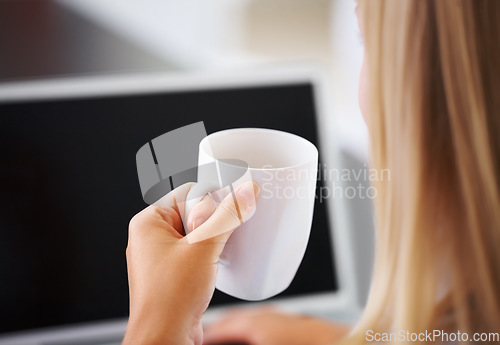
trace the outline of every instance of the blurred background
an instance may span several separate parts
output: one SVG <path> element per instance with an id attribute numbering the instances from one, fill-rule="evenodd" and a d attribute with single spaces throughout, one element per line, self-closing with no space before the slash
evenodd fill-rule
<path id="1" fill-rule="evenodd" d="M 367 135 L 357 104 L 357 83 L 362 54 L 362 45 L 357 27 L 353 0 L 182 0 L 0 0 L 0 82 L 79 75 L 161 71 L 176 73 L 213 70 L 244 69 L 266 64 L 292 64 L 303 63 L 318 64 L 328 71 L 333 91 L 332 96 L 335 116 L 341 119 L 338 123 L 350 149 L 361 155 L 366 154 Z"/>
<path id="2" fill-rule="evenodd" d="M 366 169 L 368 146 L 367 130 L 360 112 L 357 99 L 358 77 L 362 60 L 363 48 L 357 26 L 354 0 L 116 0 L 0 0 L 0 86 L 14 85 L 19 82 L 86 76 L 152 74 L 192 75 L 198 73 L 227 73 L 291 66 L 316 66 L 323 71 L 328 84 L 329 98 L 328 117 L 335 120 L 328 123 L 343 155 L 342 164 L 351 169 Z M 354 244 L 354 263 L 358 285 L 366 287 L 358 295 L 361 305 L 366 297 L 373 252 L 371 206 L 368 200 L 346 200 L 351 239 Z"/>

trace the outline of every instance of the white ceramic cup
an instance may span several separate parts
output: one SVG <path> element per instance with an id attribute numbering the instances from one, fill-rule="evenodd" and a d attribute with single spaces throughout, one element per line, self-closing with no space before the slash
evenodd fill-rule
<path id="1" fill-rule="evenodd" d="M 318 159 L 318 151 L 312 143 L 296 135 L 280 131 L 255 128 L 245 128 L 220 131 L 207 136 L 199 144 L 199 167 L 219 160 L 234 159 L 247 162 L 248 169 L 241 180 L 234 183 L 234 187 L 248 180 L 249 176 L 260 186 L 260 194 L 253 216 L 234 231 L 224 249 L 220 259 L 216 287 L 221 291 L 238 298 L 248 300 L 262 300 L 273 296 L 285 290 L 291 283 L 303 258 L 308 241 L 313 217 Z M 199 169 L 198 182 L 204 182 L 203 170 Z"/>

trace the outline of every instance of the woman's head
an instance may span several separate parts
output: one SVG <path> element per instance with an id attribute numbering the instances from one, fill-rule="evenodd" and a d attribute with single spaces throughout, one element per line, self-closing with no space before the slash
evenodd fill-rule
<path id="1" fill-rule="evenodd" d="M 447 311 L 454 315 L 448 326 L 471 330 L 483 328 L 490 330 L 500 325 L 500 252 L 496 249 L 500 244 L 500 134 L 500 61 L 500 0 L 359 0 L 358 7 L 360 27 L 365 43 L 365 56 L 360 93 L 361 106 L 367 120 L 371 138 L 373 168 L 391 170 L 391 181 L 375 182 L 379 196 L 376 202 L 377 232 L 377 252 L 373 286 L 362 327 L 421 330 L 439 327 Z"/>

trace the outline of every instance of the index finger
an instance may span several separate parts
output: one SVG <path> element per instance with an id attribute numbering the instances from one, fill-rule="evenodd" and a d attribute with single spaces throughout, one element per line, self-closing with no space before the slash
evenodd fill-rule
<path id="1" fill-rule="evenodd" d="M 152 204 L 161 207 L 171 207 L 181 216 L 184 212 L 186 196 L 190 190 L 195 184 L 194 182 L 188 182 L 176 188 Z"/>

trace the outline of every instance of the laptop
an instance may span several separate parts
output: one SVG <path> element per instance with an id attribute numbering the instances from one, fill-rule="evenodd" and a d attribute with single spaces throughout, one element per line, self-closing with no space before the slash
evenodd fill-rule
<path id="1" fill-rule="evenodd" d="M 146 206 L 139 187 L 135 158 L 137 150 L 149 140 L 169 131 L 194 122 L 204 121 L 208 134 L 230 128 L 255 127 L 276 129 L 298 134 L 317 145 L 320 155 L 320 171 L 338 170 L 342 162 L 339 146 L 335 141 L 335 126 L 329 104 L 331 93 L 321 69 L 304 66 L 218 73 L 115 75 L 17 82 L 0 84 L 0 150 L 2 159 L 0 178 L 0 344 L 19 345 L 94 344 L 119 344 L 125 331 L 129 305 L 125 255 L 129 219 Z M 209 324 L 228 308 L 253 306 L 260 303 L 272 303 L 286 310 L 346 321 L 356 320 L 362 307 L 360 296 L 366 294 L 368 282 L 355 276 L 360 269 L 351 237 L 352 223 L 347 218 L 349 205 L 340 198 L 328 198 L 321 194 L 330 182 L 319 178 L 314 216 L 309 243 L 303 261 L 291 285 L 281 294 L 263 302 L 244 302 L 216 290 L 204 321 Z"/>

